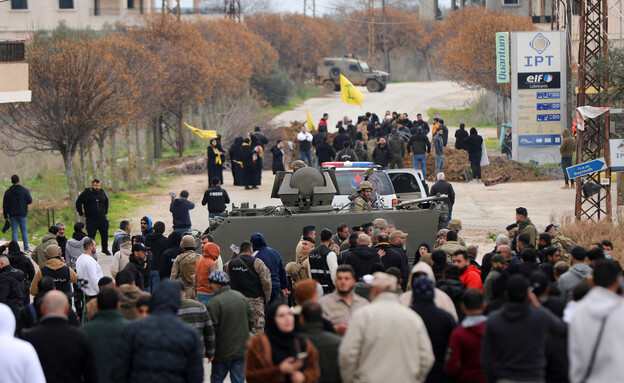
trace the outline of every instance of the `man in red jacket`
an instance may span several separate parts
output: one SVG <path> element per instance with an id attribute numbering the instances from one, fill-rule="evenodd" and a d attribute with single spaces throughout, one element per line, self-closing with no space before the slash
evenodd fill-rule
<path id="1" fill-rule="evenodd" d="M 481 364 L 481 353 L 482 343 L 487 317 L 483 315 L 484 302 L 482 294 L 475 289 L 468 289 L 462 299 L 461 307 L 466 315 L 460 326 L 456 327 L 453 331 L 450 336 L 448 353 L 449 357 L 444 371 L 450 376 L 456 377 L 458 382 L 485 382 Z"/>
<path id="2" fill-rule="evenodd" d="M 471 265 L 471 260 L 468 254 L 465 250 L 458 250 L 454 252 L 452 259 L 453 259 L 453 264 L 458 267 L 462 272 L 460 279 L 461 279 L 462 283 L 466 285 L 468 289 L 478 289 L 482 294 L 483 290 L 483 286 L 482 281 L 480 276 L 481 272 L 475 265 Z"/>

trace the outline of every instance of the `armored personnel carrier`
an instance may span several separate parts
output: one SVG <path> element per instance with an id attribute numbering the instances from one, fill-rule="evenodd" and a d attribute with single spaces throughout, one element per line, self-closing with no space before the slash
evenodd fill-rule
<path id="1" fill-rule="evenodd" d="M 268 245 L 278 251 L 284 262 L 294 261 L 296 246 L 301 237 L 302 228 L 307 225 L 315 225 L 318 233 L 324 228 L 328 228 L 334 232 L 340 223 L 345 223 L 350 227 L 363 225 L 377 218 L 383 218 L 401 230 L 408 233 L 407 242 L 409 257 L 413 258 L 419 244 L 423 242 L 434 243 L 440 222 L 444 223 L 446 219 L 445 207 L 440 198 L 433 197 L 401 203 L 396 209 L 383 209 L 366 212 L 351 213 L 346 209 L 335 210 L 332 205 L 332 201 L 338 190 L 338 185 L 333 169 L 319 170 L 309 167 L 305 167 L 293 172 L 278 172 L 275 177 L 271 198 L 281 198 L 282 206 L 250 207 L 248 202 L 243 204 L 226 215 L 210 219 L 210 226 L 208 230 L 222 250 L 223 261 L 229 260 L 231 255 L 230 247 L 250 238 L 253 233 L 258 232 L 262 233 Z M 420 208 L 422 201 L 429 205 L 427 209 Z M 440 220 L 440 215 L 444 215 L 444 221 Z"/>

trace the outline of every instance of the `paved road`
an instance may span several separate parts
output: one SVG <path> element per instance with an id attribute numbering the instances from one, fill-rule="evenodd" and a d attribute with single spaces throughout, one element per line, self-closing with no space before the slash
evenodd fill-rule
<path id="1" fill-rule="evenodd" d="M 365 87 L 357 87 L 365 96 L 362 107 L 355 105 L 341 103 L 340 92 L 335 92 L 316 98 L 310 99 L 291 110 L 282 113 L 275 117 L 275 121 L 281 125 L 289 125 L 293 120 L 306 121 L 306 108 L 308 109 L 316 125 L 324 113 L 329 113 L 329 124 L 330 132 L 334 130 L 336 123 L 346 115 L 356 121 L 358 115 L 362 115 L 366 112 L 376 113 L 381 119 L 387 110 L 407 113 L 411 120 L 416 119 L 417 113 L 422 113 L 424 119 L 435 116 L 427 116 L 427 110 L 432 107 L 441 108 L 464 108 L 468 100 L 475 99 L 480 92 L 466 90 L 449 81 L 438 81 L 434 82 L 412 82 L 389 84 L 384 92 L 378 93 L 369 93 Z"/>

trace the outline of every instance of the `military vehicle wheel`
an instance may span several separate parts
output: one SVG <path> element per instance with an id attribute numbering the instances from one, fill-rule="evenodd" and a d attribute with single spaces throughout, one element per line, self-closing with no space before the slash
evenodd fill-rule
<path id="1" fill-rule="evenodd" d="M 331 78 L 333 79 L 337 79 L 339 78 L 341 73 L 340 68 L 336 67 L 334 67 L 330 69 L 329 73 Z"/>
<path id="2" fill-rule="evenodd" d="M 378 81 L 374 80 L 368 80 L 366 84 L 367 90 L 370 92 L 380 92 L 381 86 L 381 85 Z"/>
<path id="3" fill-rule="evenodd" d="M 323 84 L 324 89 L 328 92 L 332 92 L 335 91 L 336 84 L 333 81 L 329 80 L 325 80 Z"/>
<path id="4" fill-rule="evenodd" d="M 379 92 L 383 92 L 386 88 L 386 84 L 382 84 L 384 85 L 381 85 Z"/>
<path id="5" fill-rule="evenodd" d="M 335 84 L 334 91 L 339 91 L 341 90 L 340 85 L 341 84 Z"/>

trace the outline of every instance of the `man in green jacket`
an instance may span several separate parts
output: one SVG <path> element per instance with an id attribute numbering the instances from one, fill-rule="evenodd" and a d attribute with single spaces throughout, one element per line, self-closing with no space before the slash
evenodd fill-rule
<path id="1" fill-rule="evenodd" d="M 571 186 L 574 187 L 574 180 L 569 180 L 566 170 L 566 168 L 572 166 L 572 157 L 576 149 L 577 144 L 575 139 L 571 135 L 569 130 L 565 129 L 562 133 L 562 142 L 559 148 L 561 156 L 561 165 L 564 175 L 565 186 L 562 187 L 562 189 L 567 189 L 571 187 L 567 184 L 570 182 Z"/>
<path id="2" fill-rule="evenodd" d="M 211 373 L 211 382 L 222 382 L 229 372 L 231 383 L 244 383 L 243 372 L 244 358 L 251 329 L 254 323 L 250 306 L 245 296 L 237 291 L 231 289 L 227 275 L 224 271 L 214 270 L 208 278 L 213 295 L 207 307 L 211 317 L 216 337 L 216 346 Z"/>
<path id="3" fill-rule="evenodd" d="M 307 302 L 302 306 L 302 310 L 299 319 L 301 323 L 301 335 L 309 339 L 319 351 L 319 364 L 321 375 L 317 383 L 337 383 L 341 382 L 340 369 L 338 362 L 338 351 L 341 339 L 338 335 L 327 331 L 323 329 L 322 320 L 322 308 L 318 302 Z"/>
<path id="4" fill-rule="evenodd" d="M 530 239 L 529 244 L 536 248 L 536 243 L 538 234 L 537 229 L 528 217 L 528 212 L 526 208 L 522 207 L 518 207 L 516 210 L 516 219 L 518 226 L 518 230 L 516 236 L 516 238 L 525 233 L 529 235 Z"/>
<path id="5" fill-rule="evenodd" d="M 483 297 L 486 304 L 490 302 L 494 297 L 493 287 L 493 283 L 501 274 L 505 269 L 509 261 L 510 260 L 501 255 L 499 249 L 496 254 L 491 258 L 491 263 L 492 267 L 486 278 L 484 282 L 483 291 Z M 503 247 L 508 248 L 504 245 L 500 247 Z"/>
<path id="6" fill-rule="evenodd" d="M 118 341 L 120 340 L 122 332 L 128 323 L 123 317 L 119 310 L 121 306 L 118 294 L 116 290 L 111 288 L 101 290 L 97 297 L 98 310 L 91 321 L 82 327 L 82 330 L 86 332 L 92 343 L 98 368 L 99 382 L 104 383 L 109 382 L 112 363 L 115 353 Z"/>

